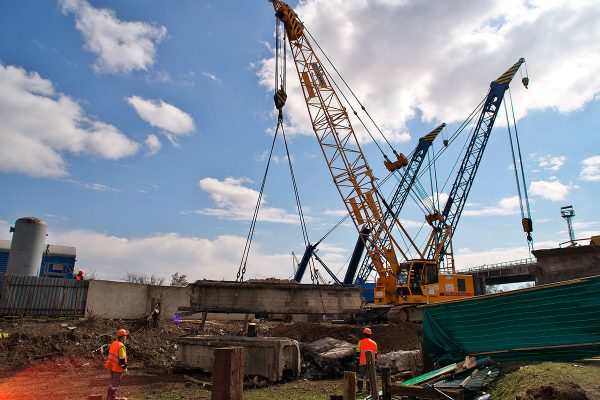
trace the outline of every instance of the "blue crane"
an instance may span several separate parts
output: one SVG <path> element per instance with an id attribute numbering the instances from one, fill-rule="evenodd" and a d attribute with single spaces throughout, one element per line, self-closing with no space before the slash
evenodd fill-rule
<path id="1" fill-rule="evenodd" d="M 496 80 L 491 82 L 489 91 L 487 95 L 479 117 L 474 129 L 459 170 L 440 218 L 433 218 L 431 223 L 437 235 L 436 240 L 430 242 L 429 247 L 425 253 L 430 259 L 435 258 L 435 254 L 439 254 L 439 262 L 443 261 L 445 255 L 449 254 L 448 249 L 451 244 L 451 240 L 465 205 L 468 195 L 473 183 L 502 101 L 512 79 L 525 59 L 521 58 L 510 68 Z M 445 262 L 443 267 L 440 267 L 442 272 L 453 272 L 453 263 L 450 259 Z M 529 234 L 532 230 L 531 218 L 524 218 L 523 223 L 524 230 Z M 523 77 L 523 83 L 527 88 L 528 78 Z M 445 234 L 448 229 L 449 233 Z"/>
<path id="2" fill-rule="evenodd" d="M 402 177 L 402 178 L 389 202 L 392 212 L 387 209 L 383 217 L 388 227 L 393 228 L 397 219 L 395 218 L 403 207 L 412 187 L 415 182 L 426 155 L 434 140 L 441 131 L 447 125 L 443 123 L 432 131 L 420 138 Z M 364 284 L 374 269 L 371 259 L 367 257 L 364 258 L 357 275 L 358 264 L 364 249 L 364 243 L 368 243 L 373 246 L 366 240 L 370 232 L 362 231 L 358 239 L 347 270 L 343 283 L 346 284 Z M 389 240 L 388 235 L 383 235 L 384 244 Z"/>

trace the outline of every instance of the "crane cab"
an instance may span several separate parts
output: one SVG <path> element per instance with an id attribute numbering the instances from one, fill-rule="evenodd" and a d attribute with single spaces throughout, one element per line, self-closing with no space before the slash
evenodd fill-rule
<path id="1" fill-rule="evenodd" d="M 404 262 L 399 264 L 395 277 L 396 291 L 392 294 L 385 290 L 385 279 L 378 278 L 375 289 L 375 304 L 432 304 L 475 295 L 473 276 L 465 274 L 440 274 L 437 262 L 423 259 L 417 259 Z"/>

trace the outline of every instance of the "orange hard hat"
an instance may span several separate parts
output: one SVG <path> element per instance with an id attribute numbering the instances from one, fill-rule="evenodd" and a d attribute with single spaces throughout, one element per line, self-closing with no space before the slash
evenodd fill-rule
<path id="1" fill-rule="evenodd" d="M 128 336 L 129 334 L 127 330 L 123 329 L 119 329 L 117 332 L 117 337 Z"/>
<path id="2" fill-rule="evenodd" d="M 365 334 L 371 335 L 372 333 L 371 329 L 369 328 L 364 328 L 362 333 Z"/>

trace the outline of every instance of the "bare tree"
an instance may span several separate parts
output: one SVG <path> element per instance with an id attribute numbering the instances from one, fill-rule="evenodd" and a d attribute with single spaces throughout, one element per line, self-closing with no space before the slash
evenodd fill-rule
<path id="1" fill-rule="evenodd" d="M 96 276 L 96 270 L 92 269 L 88 270 L 90 271 L 84 271 L 85 273 L 85 279 L 89 281 L 97 279 Z"/>
<path id="2" fill-rule="evenodd" d="M 492 294 L 501 293 L 505 291 L 505 289 L 502 285 L 498 284 L 496 285 L 487 285 L 485 293 L 488 294 Z"/>
<path id="3" fill-rule="evenodd" d="M 189 283 L 187 279 L 187 275 L 183 274 L 180 275 L 177 271 L 172 276 L 170 286 L 174 286 L 183 287 L 187 286 Z"/>
<path id="4" fill-rule="evenodd" d="M 128 283 L 145 284 L 150 285 L 154 285 L 161 286 L 164 282 L 164 278 L 161 278 L 153 274 L 150 275 L 143 273 L 127 272 L 123 279 Z"/>

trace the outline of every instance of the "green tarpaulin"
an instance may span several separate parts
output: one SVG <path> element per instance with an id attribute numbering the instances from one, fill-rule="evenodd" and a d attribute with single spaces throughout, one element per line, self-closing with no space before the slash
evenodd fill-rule
<path id="1" fill-rule="evenodd" d="M 573 360 L 600 355 L 600 276 L 596 276 L 515 291 L 428 306 L 424 308 L 423 337 L 424 349 L 437 365 L 444 365 L 462 360 L 468 355 L 488 355 L 497 361 L 520 360 Z"/>

